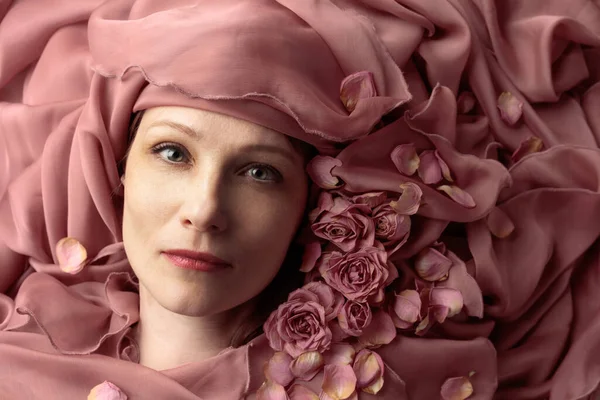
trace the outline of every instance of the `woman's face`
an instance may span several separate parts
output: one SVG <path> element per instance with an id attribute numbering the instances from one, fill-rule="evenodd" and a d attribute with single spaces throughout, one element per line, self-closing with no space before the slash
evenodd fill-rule
<path id="1" fill-rule="evenodd" d="M 175 313 L 193 316 L 209 315 L 228 310 L 255 297 L 269 284 L 278 271 L 301 221 L 306 205 L 308 185 L 303 156 L 291 143 L 285 135 L 246 121 L 216 113 L 185 107 L 158 107 L 145 111 L 129 153 L 123 181 L 125 192 L 123 223 L 123 239 L 127 256 L 143 290 L 165 308 Z M 172 249 L 184 249 L 213 254 L 231 265 L 208 272 L 175 266 L 164 253 Z"/>

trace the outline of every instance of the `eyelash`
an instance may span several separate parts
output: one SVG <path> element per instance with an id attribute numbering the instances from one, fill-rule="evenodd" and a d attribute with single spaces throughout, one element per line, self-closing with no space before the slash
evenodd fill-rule
<path id="1" fill-rule="evenodd" d="M 165 158 L 159 155 L 164 149 L 173 149 L 180 152 L 184 157 L 189 159 L 188 153 L 186 149 L 180 145 L 173 143 L 162 143 L 157 145 L 152 148 L 152 153 L 158 156 L 162 160 L 170 164 L 176 165 L 182 163 L 178 162 L 169 161 Z M 276 169 L 271 166 L 267 164 L 257 163 L 253 163 L 246 169 L 259 168 L 264 168 L 276 176 L 272 179 L 264 180 L 256 179 L 256 181 L 263 183 L 268 183 L 279 182 L 282 178 L 280 173 Z"/>

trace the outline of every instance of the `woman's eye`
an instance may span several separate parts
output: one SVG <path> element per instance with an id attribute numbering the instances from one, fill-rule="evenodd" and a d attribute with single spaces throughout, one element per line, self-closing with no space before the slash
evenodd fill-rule
<path id="1" fill-rule="evenodd" d="M 171 163 L 175 163 L 179 164 L 185 161 L 187 157 L 184 150 L 179 146 L 172 144 L 159 144 L 152 149 L 152 152 L 159 155 L 162 158 Z"/>
<path id="2" fill-rule="evenodd" d="M 252 178 L 261 181 L 271 181 L 276 182 L 281 180 L 281 176 L 278 171 L 267 165 L 256 164 L 251 166 L 248 170 L 248 172 Z"/>

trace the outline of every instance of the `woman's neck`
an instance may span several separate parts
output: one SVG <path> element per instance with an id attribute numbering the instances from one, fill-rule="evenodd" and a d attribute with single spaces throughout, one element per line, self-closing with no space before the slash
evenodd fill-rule
<path id="1" fill-rule="evenodd" d="M 251 303 L 246 303 L 233 309 L 214 315 L 197 317 L 178 314 L 163 307 L 140 285 L 140 321 L 135 328 L 135 338 L 139 345 L 140 359 L 140 364 L 156 370 L 164 370 L 174 368 L 187 363 L 204 360 L 214 356 L 230 346 L 231 339 L 235 331 L 249 314 Z"/>

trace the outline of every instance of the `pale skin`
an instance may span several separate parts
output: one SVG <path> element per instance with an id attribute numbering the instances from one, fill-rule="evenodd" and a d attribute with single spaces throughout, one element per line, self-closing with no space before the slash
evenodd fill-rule
<path id="1" fill-rule="evenodd" d="M 140 364 L 159 371 L 212 357 L 228 347 L 234 330 L 253 310 L 253 300 L 270 282 L 276 274 L 299 227 L 306 207 L 308 180 L 302 155 L 283 134 L 246 121 L 216 113 L 184 107 L 157 107 L 146 111 L 131 147 L 122 181 L 125 189 L 123 224 L 123 240 L 129 261 L 140 282 L 140 322 L 134 329 L 140 349 Z M 209 272 L 184 269 L 173 265 L 162 252 L 171 249 L 186 249 L 211 253 L 229 262 L 230 268 Z"/>

